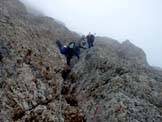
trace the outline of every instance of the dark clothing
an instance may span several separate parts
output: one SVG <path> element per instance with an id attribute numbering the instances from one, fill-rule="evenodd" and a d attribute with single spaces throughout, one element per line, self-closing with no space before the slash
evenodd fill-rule
<path id="1" fill-rule="evenodd" d="M 64 57 L 66 57 L 67 66 L 68 64 L 70 67 L 70 62 L 72 58 L 72 56 L 68 55 Z"/>
<path id="2" fill-rule="evenodd" d="M 73 57 L 74 56 L 76 56 L 79 60 L 80 56 L 79 57 L 80 54 L 80 49 L 78 45 L 77 46 L 75 42 L 70 42 L 67 48 L 68 48 L 69 55 Z"/>
<path id="3" fill-rule="evenodd" d="M 85 38 L 87 38 L 88 48 L 92 47 L 90 45 L 90 35 L 86 35 L 88 36 Z"/>
<path id="4" fill-rule="evenodd" d="M 79 60 L 80 56 L 79 57 L 80 54 L 80 48 L 74 44 L 76 43 L 74 42 L 70 42 L 68 46 L 67 47 L 63 47 L 60 41 L 57 41 L 56 43 L 61 53 L 61 54 L 65 55 L 66 59 L 68 65 L 70 66 L 70 62 L 73 56 L 76 56 Z"/>
<path id="5" fill-rule="evenodd" d="M 95 37 L 92 33 L 91 35 L 88 35 L 87 38 L 88 48 L 90 48 L 94 46 L 93 44 L 95 39 Z"/>
<path id="6" fill-rule="evenodd" d="M 79 60 L 80 56 L 80 49 L 77 45 L 74 50 L 75 57 L 76 56 Z"/>
<path id="7" fill-rule="evenodd" d="M 96 37 L 92 34 L 91 36 L 90 34 L 90 40 L 92 44 L 93 45 L 95 38 Z"/>
<path id="8" fill-rule="evenodd" d="M 93 47 L 93 43 L 90 41 L 88 41 L 88 46 L 89 48 Z"/>

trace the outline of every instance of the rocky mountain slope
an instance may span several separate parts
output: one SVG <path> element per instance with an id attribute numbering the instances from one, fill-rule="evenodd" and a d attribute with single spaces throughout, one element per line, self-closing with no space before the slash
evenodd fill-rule
<path id="1" fill-rule="evenodd" d="M 48 17 L 36 16 L 27 12 L 25 6 L 17 0 L 1 0 L 0 3 L 0 98 L 0 122 L 53 122 L 65 121 L 66 122 L 119 122 L 162 122 L 162 72 L 151 67 L 147 62 L 145 53 L 139 48 L 134 45 L 129 41 L 126 41 L 121 44 L 117 41 L 106 37 L 97 37 L 96 40 L 95 47 L 87 50 L 82 50 L 81 59 L 78 61 L 74 59 L 74 64 L 72 71 L 69 75 L 68 80 L 63 82 L 61 75 L 65 61 L 63 56 L 59 54 L 58 50 L 55 44 L 56 39 L 63 40 L 65 44 L 72 40 L 79 40 L 79 35 L 69 30 L 63 25 Z"/>
<path id="2" fill-rule="evenodd" d="M 93 117 L 94 111 L 99 108 L 96 117 L 96 122 L 158 122 L 162 121 L 161 111 L 162 103 L 162 73 L 152 69 L 148 64 L 145 56 L 144 52 L 127 41 L 120 44 L 116 42 L 115 46 L 113 41 L 113 43 L 107 39 L 107 44 L 103 44 L 104 42 L 100 44 L 96 44 L 96 47 L 83 53 L 82 58 L 75 66 L 74 71 L 77 75 L 78 79 L 76 87 L 77 94 L 81 95 L 78 99 L 83 97 L 84 101 L 79 102 L 79 106 L 85 111 L 87 118 L 90 117 L 89 120 Z M 127 49 L 125 48 L 129 45 Z"/>
<path id="3" fill-rule="evenodd" d="M 58 121 L 59 116 L 59 98 L 60 90 L 58 86 L 62 82 L 62 78 L 59 72 L 62 68 L 64 61 L 63 57 L 59 53 L 56 47 L 55 43 L 56 39 L 64 40 L 68 40 L 77 39 L 78 35 L 70 31 L 65 27 L 54 20 L 47 17 L 35 16 L 28 14 L 26 10 L 24 5 L 17 0 L 0 0 L 0 49 L 1 53 L 0 72 L 0 97 L 1 95 L 0 104 L 0 121 L 4 122 L 11 121 Z"/>

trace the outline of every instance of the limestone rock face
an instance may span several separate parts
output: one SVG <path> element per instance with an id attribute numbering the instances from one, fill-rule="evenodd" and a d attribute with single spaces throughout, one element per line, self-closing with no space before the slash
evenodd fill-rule
<path id="1" fill-rule="evenodd" d="M 72 62 L 73 66 L 66 81 L 63 82 L 61 75 L 65 61 L 63 56 L 60 55 L 55 43 L 57 39 L 61 40 L 65 43 L 67 43 L 71 40 L 78 40 L 80 37 L 75 33 L 70 31 L 62 24 L 52 18 L 35 15 L 27 12 L 25 6 L 17 0 L 1 0 L 0 3 L 0 99 L 0 122 L 58 122 L 62 121 L 69 122 L 133 122 L 162 122 L 162 70 L 149 66 L 146 59 L 145 53 L 139 48 L 134 45 L 129 41 L 124 42 L 120 44 L 118 41 L 105 37 L 96 37 L 95 43 L 95 47 L 89 49 L 81 50 L 81 55 L 80 60 L 73 59 Z"/>

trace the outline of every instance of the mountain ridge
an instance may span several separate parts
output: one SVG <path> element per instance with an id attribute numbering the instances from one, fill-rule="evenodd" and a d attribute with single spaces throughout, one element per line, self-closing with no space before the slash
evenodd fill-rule
<path id="1" fill-rule="evenodd" d="M 76 33 L 71 31 L 63 25 L 52 18 L 40 16 L 36 16 L 28 12 L 23 4 L 17 0 L 2 0 L 0 3 L 0 48 L 1 55 L 0 62 L 0 105 L 1 109 L 0 114 L 0 121 L 5 122 L 10 122 L 14 121 L 21 122 L 37 122 L 57 122 L 61 121 L 70 122 L 89 122 L 93 121 L 100 122 L 155 122 L 162 122 L 162 89 L 162 72 L 151 67 L 147 62 L 146 56 L 142 49 L 138 48 L 129 41 L 121 43 L 113 39 L 106 37 L 96 37 L 95 45 L 92 49 L 81 50 L 81 56 L 80 60 L 74 59 L 72 60 L 73 68 L 66 81 L 62 80 L 61 73 L 64 68 L 65 60 L 63 56 L 59 52 L 55 43 L 56 40 L 60 40 L 67 45 L 70 41 L 79 40 L 80 36 Z"/>

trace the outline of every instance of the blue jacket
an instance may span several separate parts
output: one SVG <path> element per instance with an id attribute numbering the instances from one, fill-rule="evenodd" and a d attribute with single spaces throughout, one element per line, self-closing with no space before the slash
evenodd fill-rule
<path id="1" fill-rule="evenodd" d="M 61 54 L 67 55 L 68 53 L 68 48 L 66 47 L 61 47 L 60 50 Z"/>
<path id="2" fill-rule="evenodd" d="M 71 57 L 72 59 L 73 56 L 77 56 L 78 60 L 80 58 L 79 54 L 80 56 L 80 50 L 79 46 L 75 46 L 74 48 L 64 47 L 62 45 L 58 40 L 56 43 L 59 49 L 61 54 L 65 55 L 67 57 Z"/>

